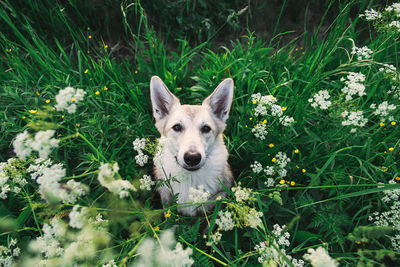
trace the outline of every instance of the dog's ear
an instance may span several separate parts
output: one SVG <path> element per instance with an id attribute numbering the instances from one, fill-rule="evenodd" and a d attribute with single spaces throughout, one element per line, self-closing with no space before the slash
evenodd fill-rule
<path id="1" fill-rule="evenodd" d="M 222 81 L 216 88 L 213 93 L 209 96 L 203 101 L 203 105 L 209 105 L 209 106 L 216 117 L 225 122 L 229 115 L 229 111 L 232 103 L 233 95 L 234 83 L 231 78 L 227 78 Z"/>
<path id="2" fill-rule="evenodd" d="M 153 115 L 157 121 L 163 118 L 168 115 L 172 107 L 177 104 L 180 104 L 179 100 L 176 96 L 172 94 L 163 82 L 158 76 L 152 76 L 150 83 L 150 93 L 153 110 Z"/>

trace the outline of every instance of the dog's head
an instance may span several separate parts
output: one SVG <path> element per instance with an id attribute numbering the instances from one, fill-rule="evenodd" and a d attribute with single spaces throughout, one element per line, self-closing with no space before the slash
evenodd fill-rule
<path id="1" fill-rule="evenodd" d="M 186 170 L 193 171 L 200 169 L 205 163 L 208 155 L 212 150 L 215 142 L 225 128 L 225 123 L 228 117 L 233 95 L 233 89 L 234 85 L 233 80 L 229 78 L 222 81 L 217 87 L 212 94 L 205 99 L 201 105 L 181 105 L 179 99 L 171 93 L 161 79 L 156 76 L 152 76 L 150 83 L 150 89 L 153 111 L 153 115 L 156 120 L 156 126 L 162 137 L 166 137 L 169 141 L 168 149 L 175 157 L 178 164 Z"/>

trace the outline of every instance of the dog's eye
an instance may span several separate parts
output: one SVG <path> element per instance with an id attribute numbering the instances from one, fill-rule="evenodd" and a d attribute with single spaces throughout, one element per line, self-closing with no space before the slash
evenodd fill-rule
<path id="1" fill-rule="evenodd" d="M 182 131 L 182 125 L 180 124 L 176 124 L 171 128 L 176 132 L 178 132 Z"/>
<path id="2" fill-rule="evenodd" d="M 204 125 L 203 127 L 202 125 L 201 132 L 203 133 L 207 133 L 211 131 L 211 129 L 208 125 Z"/>

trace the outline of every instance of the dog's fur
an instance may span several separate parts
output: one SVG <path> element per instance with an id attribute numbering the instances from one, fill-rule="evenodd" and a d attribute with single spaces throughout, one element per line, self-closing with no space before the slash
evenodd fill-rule
<path id="1" fill-rule="evenodd" d="M 153 76 L 150 82 L 150 89 L 153 112 L 156 121 L 155 126 L 162 136 L 159 140 L 159 154 L 155 160 L 155 178 L 170 181 L 158 188 L 163 203 L 167 204 L 175 194 L 178 194 L 177 204 L 191 202 L 189 198 L 189 189 L 192 187 L 197 189 L 199 185 L 203 185 L 205 190 L 211 194 L 210 200 L 225 194 L 221 183 L 230 188 L 233 182 L 233 177 L 228 162 L 228 153 L 223 140 L 222 133 L 225 128 L 225 123 L 228 117 L 233 95 L 233 80 L 229 78 L 222 81 L 212 94 L 205 99 L 201 105 L 181 105 L 179 99 L 171 93 L 159 77 Z M 193 206 L 187 206 L 178 209 L 183 215 L 194 216 L 199 212 L 199 207 Z M 211 203 L 204 207 L 208 211 L 214 207 Z"/>

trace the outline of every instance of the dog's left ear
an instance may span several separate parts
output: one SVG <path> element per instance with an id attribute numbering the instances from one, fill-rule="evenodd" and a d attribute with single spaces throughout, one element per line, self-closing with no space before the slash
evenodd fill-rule
<path id="1" fill-rule="evenodd" d="M 229 111 L 232 103 L 233 95 L 234 83 L 231 78 L 227 78 L 222 81 L 216 88 L 213 93 L 209 96 L 203 101 L 203 105 L 208 105 L 211 109 L 215 116 L 224 122 L 226 121 L 229 115 Z"/>

